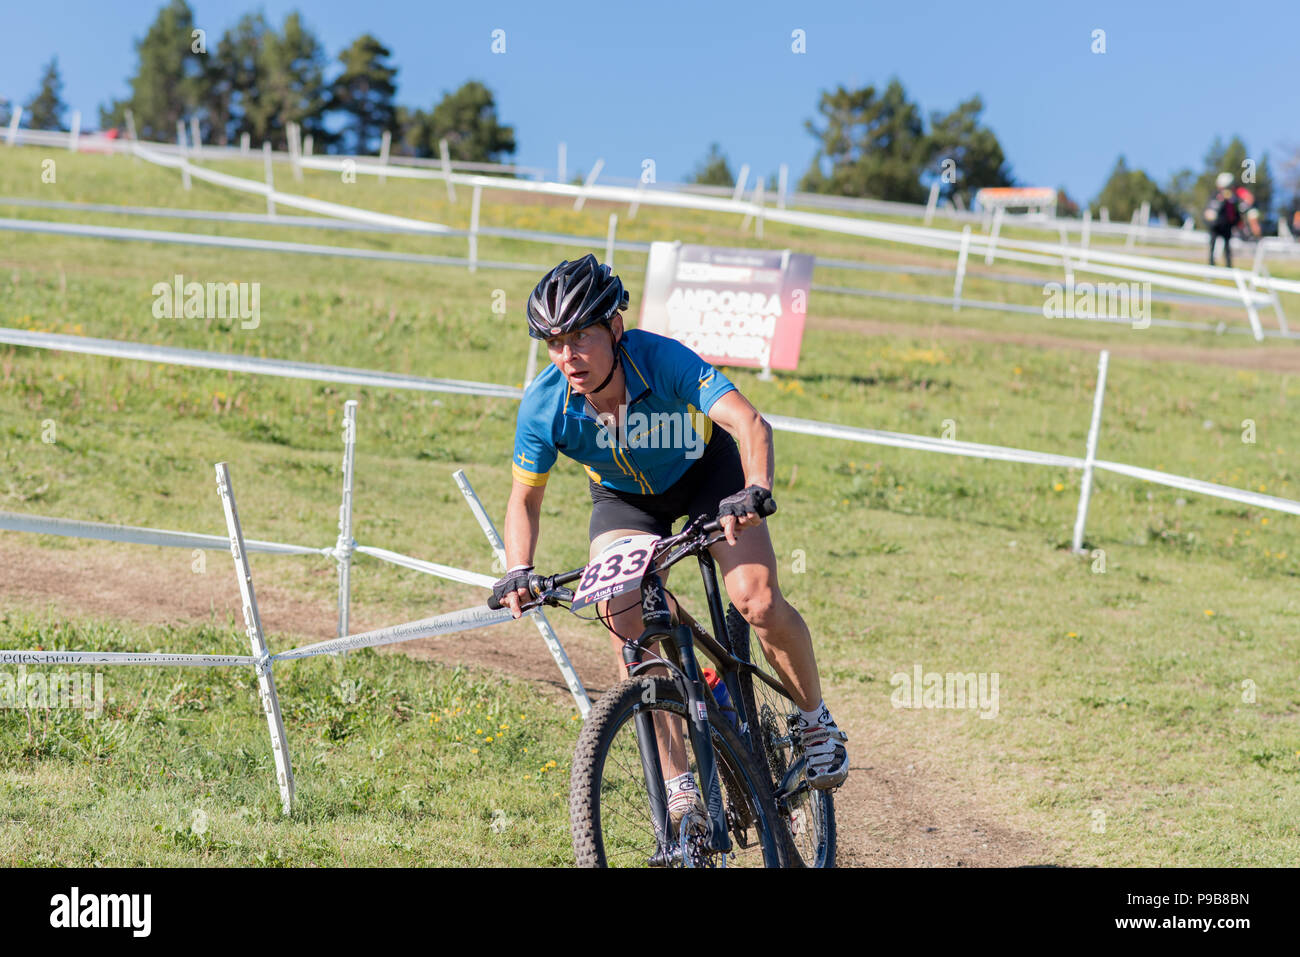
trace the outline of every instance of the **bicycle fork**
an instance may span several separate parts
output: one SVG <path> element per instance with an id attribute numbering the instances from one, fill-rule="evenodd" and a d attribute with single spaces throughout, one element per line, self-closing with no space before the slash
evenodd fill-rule
<path id="1" fill-rule="evenodd" d="M 622 655 L 630 677 L 656 664 L 641 662 L 641 654 L 650 640 L 661 639 L 667 647 L 669 660 L 676 658 L 681 670 L 673 677 L 683 689 L 687 700 L 687 727 L 691 749 L 696 757 L 698 775 L 705 792 L 709 827 L 706 845 L 709 850 L 726 853 L 732 849 L 722 802 L 721 787 L 708 721 L 707 701 L 710 694 L 699 670 L 690 629 L 681 624 L 673 628 L 661 577 L 652 573 L 646 577 L 642 587 L 644 633 L 634 642 L 625 644 Z M 635 717 L 638 744 L 658 842 L 662 850 L 670 850 L 668 809 L 652 713 L 638 712 Z"/>

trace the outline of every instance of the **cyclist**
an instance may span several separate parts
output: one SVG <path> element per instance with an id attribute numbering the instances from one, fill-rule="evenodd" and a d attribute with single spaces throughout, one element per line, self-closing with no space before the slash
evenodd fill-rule
<path id="1" fill-rule="evenodd" d="M 1243 187 L 1232 189 L 1234 178 L 1231 172 L 1221 172 L 1215 179 L 1216 192 L 1204 213 L 1210 232 L 1209 264 L 1215 265 L 1215 246 L 1220 238 L 1223 242 L 1226 267 L 1232 268 L 1231 241 L 1234 231 L 1245 218 L 1253 235 L 1258 237 L 1260 233 L 1258 210 L 1254 206 L 1254 196 Z"/>
<path id="2" fill-rule="evenodd" d="M 512 471 L 514 480 L 505 522 L 506 575 L 494 586 L 494 597 L 519 617 L 539 532 L 540 509 L 550 469 L 560 451 L 581 463 L 587 471 L 592 508 L 589 526 L 589 560 L 621 536 L 649 533 L 668 537 L 677 518 L 720 515 L 726 538 L 711 546 L 729 598 L 756 633 L 766 657 L 797 703 L 809 785 L 824 789 L 842 785 L 849 771 L 845 740 L 823 702 L 809 629 L 778 588 L 775 553 L 757 506 L 772 495 L 774 455 L 770 426 L 726 377 L 678 341 L 639 329 L 625 330 L 621 313 L 629 299 L 619 278 L 590 253 L 575 262 L 563 261 L 538 282 L 526 306 L 529 335 L 546 341 L 551 364 L 527 387 L 518 414 Z M 699 791 L 689 771 L 679 721 L 667 723 L 659 735 L 673 826 L 699 798 Z M 626 595 L 597 605 L 616 650 L 643 631 L 638 595 Z M 635 420 L 660 424 L 640 431 Z"/>

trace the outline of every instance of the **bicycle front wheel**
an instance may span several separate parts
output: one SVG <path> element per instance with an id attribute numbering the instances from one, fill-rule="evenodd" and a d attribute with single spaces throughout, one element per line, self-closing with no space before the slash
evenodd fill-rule
<path id="1" fill-rule="evenodd" d="M 743 704 L 751 722 L 750 735 L 756 757 L 770 771 L 770 785 L 781 822 L 788 832 L 790 865 L 823 868 L 834 867 L 836 850 L 836 830 L 833 799 L 830 791 L 810 788 L 802 774 L 783 788 L 782 784 L 790 768 L 802 758 L 802 751 L 794 744 L 792 730 L 797 707 L 792 699 L 763 681 L 743 672 L 738 678 Z M 748 624 L 732 604 L 727 606 L 726 621 L 730 650 L 737 658 L 754 664 L 767 675 L 775 676 Z"/>
<path id="2" fill-rule="evenodd" d="M 663 854 L 648 800 L 635 720 L 638 714 L 664 713 L 685 736 L 687 705 L 675 681 L 665 677 L 630 678 L 609 691 L 595 704 L 579 736 L 571 777 L 570 807 L 573 843 L 577 864 L 583 867 L 622 866 L 626 867 L 699 865 L 711 866 L 780 867 L 786 863 L 784 848 L 766 774 L 755 763 L 747 746 L 725 717 L 710 702 L 708 718 L 732 850 L 727 853 Z M 700 779 L 695 756 L 689 753 L 690 769 L 703 792 L 708 783 Z M 682 828 L 700 827 L 704 822 L 690 815 Z M 668 835 L 675 848 L 680 843 Z"/>

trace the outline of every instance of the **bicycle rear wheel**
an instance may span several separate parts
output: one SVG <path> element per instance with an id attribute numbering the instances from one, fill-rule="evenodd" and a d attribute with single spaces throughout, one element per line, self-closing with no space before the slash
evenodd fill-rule
<path id="1" fill-rule="evenodd" d="M 570 806 L 573 844 L 578 867 L 650 866 L 660 846 L 647 795 L 634 718 L 641 712 L 661 712 L 671 715 L 685 733 L 686 702 L 676 682 L 666 677 L 641 677 L 625 680 L 602 697 L 593 708 L 578 739 L 571 779 Z M 781 867 L 787 862 L 767 775 L 756 765 L 746 743 L 710 702 L 708 716 L 732 849 L 727 855 L 702 851 L 658 861 L 659 866 Z M 696 762 L 688 743 L 690 767 L 702 792 L 708 784 L 699 778 Z M 698 827 L 703 821 L 688 817 Z M 683 829 L 691 833 L 690 822 Z"/>
<path id="2" fill-rule="evenodd" d="M 823 868 L 834 867 L 836 848 L 836 830 L 833 799 L 831 791 L 812 789 L 802 775 L 783 791 L 782 782 L 790 768 L 802 758 L 802 750 L 793 743 L 791 731 L 798 709 L 792 698 L 743 672 L 738 677 L 743 704 L 751 722 L 750 739 L 756 758 L 770 772 L 770 785 L 781 821 L 788 832 L 790 865 Z M 771 677 L 775 676 L 748 624 L 732 604 L 728 604 L 726 616 L 727 638 L 733 655 L 756 666 Z"/>

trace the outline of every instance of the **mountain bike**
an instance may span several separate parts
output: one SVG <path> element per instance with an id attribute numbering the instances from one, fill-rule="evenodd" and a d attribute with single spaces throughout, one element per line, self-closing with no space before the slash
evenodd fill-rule
<path id="1" fill-rule="evenodd" d="M 570 809 L 575 855 L 580 866 L 833 866 L 835 849 L 834 809 L 830 792 L 811 789 L 804 777 L 805 761 L 796 723 L 797 709 L 781 681 L 755 662 L 748 625 L 732 605 L 724 612 L 716 567 L 708 548 L 724 535 L 719 522 L 700 516 L 675 536 L 638 535 L 617 540 L 584 567 L 550 576 L 529 575 L 531 599 L 520 610 L 547 604 L 574 610 L 625 594 L 641 603 L 644 631 L 622 647 L 629 678 L 607 692 L 594 706 L 580 734 L 571 772 Z M 661 742 L 668 738 L 670 723 L 685 727 L 691 769 L 701 788 L 705 808 L 688 811 L 676 828 L 672 827 L 662 773 Z M 716 640 L 676 601 L 678 616 L 672 617 L 660 573 L 689 556 L 697 557 Z M 696 651 L 713 663 L 720 691 L 715 695 L 703 678 Z"/>

